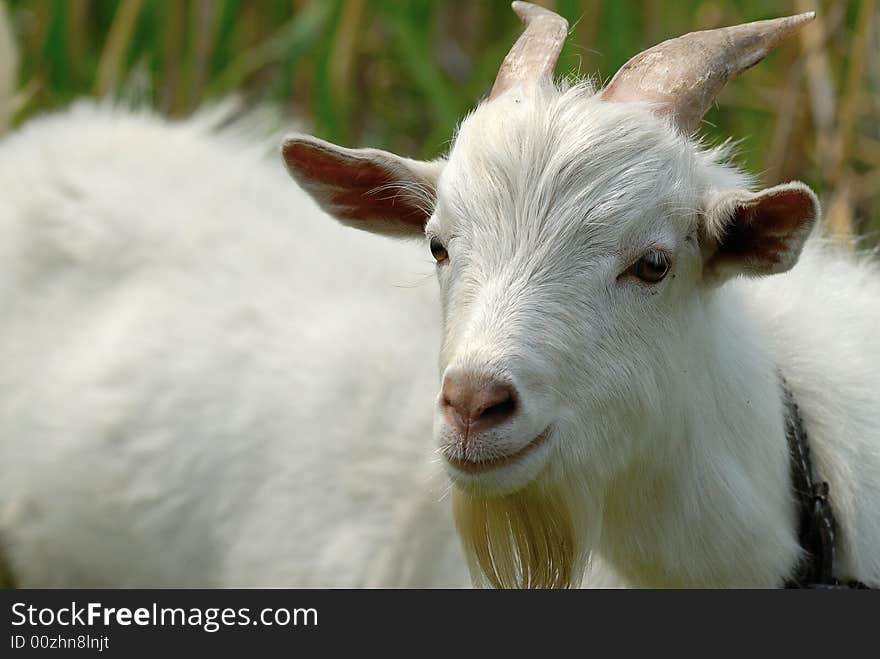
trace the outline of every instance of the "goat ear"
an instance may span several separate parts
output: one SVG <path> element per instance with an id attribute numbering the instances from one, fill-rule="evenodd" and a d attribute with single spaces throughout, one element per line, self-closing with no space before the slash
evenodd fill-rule
<path id="1" fill-rule="evenodd" d="M 376 149 L 347 149 L 308 135 L 290 135 L 283 141 L 282 152 L 288 171 L 304 190 L 308 192 L 324 210 L 346 225 L 371 232 L 398 237 L 423 236 L 423 229 L 433 209 L 436 193 L 436 183 L 443 166 L 443 161 L 425 162 L 412 160 Z"/>
<path id="2" fill-rule="evenodd" d="M 805 242 L 819 215 L 819 204 L 815 194 L 805 184 L 793 182 L 754 193 L 739 191 L 727 192 L 715 195 L 710 199 L 705 211 L 704 240 L 705 271 L 710 278 L 725 279 L 738 274 L 757 276 L 786 272 L 796 263 Z"/>

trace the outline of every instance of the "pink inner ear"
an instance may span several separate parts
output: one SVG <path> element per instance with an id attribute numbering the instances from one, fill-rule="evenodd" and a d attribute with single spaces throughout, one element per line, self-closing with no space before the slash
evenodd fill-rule
<path id="1" fill-rule="evenodd" d="M 397 186 L 401 181 L 391 167 L 377 160 L 375 156 L 360 156 L 329 150 L 320 145 L 303 142 L 289 142 L 284 145 L 283 155 L 289 167 L 301 184 L 314 190 L 327 209 L 339 217 L 355 221 L 380 220 L 420 227 L 424 226 L 427 218 L 424 210 L 415 203 L 411 196 Z"/>
<path id="2" fill-rule="evenodd" d="M 789 249 L 788 240 L 814 213 L 812 199 L 802 191 L 797 189 L 785 189 L 738 204 L 715 258 L 728 261 L 761 262 L 770 265 L 777 264 L 783 261 L 784 255 Z"/>

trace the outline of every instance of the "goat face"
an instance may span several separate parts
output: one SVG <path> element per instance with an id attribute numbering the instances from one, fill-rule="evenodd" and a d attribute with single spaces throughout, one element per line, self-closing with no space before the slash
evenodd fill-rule
<path id="1" fill-rule="evenodd" d="M 445 333 L 440 359 L 443 380 L 437 403 L 435 434 L 453 479 L 462 486 L 501 493 L 520 488 L 544 473 L 555 480 L 567 469 L 597 468 L 604 474 L 626 447 L 605 442 L 616 419 L 634 414 L 638 401 L 655 400 L 669 366 L 663 349 L 669 337 L 678 336 L 676 307 L 688 301 L 702 265 L 697 229 L 698 155 L 687 141 L 641 108 L 603 103 L 584 85 L 561 92 L 545 85 L 522 95 L 513 93 L 479 107 L 463 124 L 437 186 L 437 203 L 425 231 L 438 256 L 437 271 L 444 304 Z"/>

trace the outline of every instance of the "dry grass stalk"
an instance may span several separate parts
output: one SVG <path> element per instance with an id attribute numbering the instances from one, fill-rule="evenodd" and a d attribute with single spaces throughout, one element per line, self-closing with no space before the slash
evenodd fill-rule
<path id="1" fill-rule="evenodd" d="M 103 50 L 99 60 L 97 78 L 95 88 L 95 93 L 102 97 L 118 86 L 125 63 L 125 57 L 144 3 L 143 0 L 122 0 L 116 12 Z"/>
<path id="2" fill-rule="evenodd" d="M 0 0 L 0 134 L 4 133 L 9 127 L 14 111 L 14 101 L 17 85 L 17 75 L 19 62 L 17 49 L 8 12 L 4 1 Z"/>

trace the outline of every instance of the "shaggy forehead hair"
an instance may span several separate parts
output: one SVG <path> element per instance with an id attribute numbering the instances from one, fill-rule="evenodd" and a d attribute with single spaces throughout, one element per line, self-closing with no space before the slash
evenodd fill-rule
<path id="1" fill-rule="evenodd" d="M 511 93 L 477 107 L 462 123 L 439 186 L 437 215 L 454 235 L 501 240 L 514 238 L 520 246 L 524 239 L 537 247 L 577 236 L 575 243 L 611 247 L 630 238 L 628 231 L 645 229 L 643 222 L 632 228 L 633 220 L 649 218 L 676 218 L 680 222 L 693 223 L 693 207 L 699 194 L 711 189 L 749 188 L 751 180 L 727 163 L 728 148 L 702 149 L 666 121 L 653 115 L 645 106 L 602 102 L 589 82 L 559 87 L 545 80 L 518 93 Z"/>

